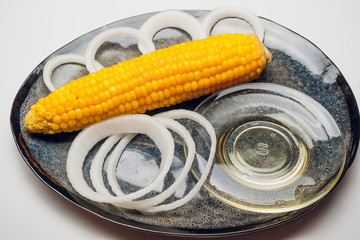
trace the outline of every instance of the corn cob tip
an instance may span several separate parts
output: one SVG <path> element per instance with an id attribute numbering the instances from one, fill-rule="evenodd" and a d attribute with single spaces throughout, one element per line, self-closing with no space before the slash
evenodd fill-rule
<path id="1" fill-rule="evenodd" d="M 252 33 L 250 33 L 250 36 L 252 36 L 256 43 L 263 48 L 265 57 L 265 60 L 266 64 L 264 65 L 268 65 L 272 60 L 272 54 L 268 49 L 263 43 L 264 42 L 261 42 L 257 35 L 256 35 Z"/>
<path id="2" fill-rule="evenodd" d="M 32 110 L 30 110 L 25 117 L 25 121 L 24 122 L 25 126 L 30 132 L 34 133 L 38 132 L 35 130 L 39 127 L 38 126 L 35 116 L 35 112 Z"/>
<path id="3" fill-rule="evenodd" d="M 32 133 L 55 134 L 55 131 L 53 131 L 51 122 L 44 118 L 45 117 L 40 117 L 36 110 L 34 109 L 30 109 L 26 115 L 24 121 L 25 128 Z"/>
<path id="4" fill-rule="evenodd" d="M 271 62 L 272 58 L 272 55 L 270 51 L 264 46 L 265 55 L 266 61 L 266 65 L 267 65 Z"/>

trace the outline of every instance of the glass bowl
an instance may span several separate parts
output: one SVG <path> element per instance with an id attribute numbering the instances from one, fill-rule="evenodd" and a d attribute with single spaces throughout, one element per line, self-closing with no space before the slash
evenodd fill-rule
<path id="1" fill-rule="evenodd" d="M 217 152 L 214 165 L 205 187 L 215 196 L 229 204 L 245 210 L 268 213 L 275 213 L 293 211 L 309 206 L 325 196 L 336 184 L 343 172 L 347 157 L 345 141 L 336 122 L 329 112 L 319 103 L 307 95 L 298 91 L 281 85 L 269 83 L 249 83 L 230 88 L 215 94 L 203 101 L 195 110 L 207 118 L 214 127 L 218 139 Z M 195 140 L 202 147 L 197 150 L 199 155 L 203 155 L 209 151 L 208 146 L 209 139 L 203 129 L 191 122 L 188 126 Z M 193 171 L 196 177 L 200 176 L 206 163 L 206 158 L 199 157 Z"/>

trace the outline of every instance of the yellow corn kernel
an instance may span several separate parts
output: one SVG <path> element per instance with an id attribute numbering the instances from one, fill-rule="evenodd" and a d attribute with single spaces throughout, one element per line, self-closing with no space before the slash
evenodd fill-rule
<path id="1" fill-rule="evenodd" d="M 256 36 L 252 34 L 248 35 L 235 33 L 229 34 L 216 35 L 203 39 L 179 44 L 162 49 L 125 61 L 72 81 L 57 89 L 46 97 L 39 99 L 36 105 L 32 106 L 25 118 L 25 126 L 31 132 L 49 134 L 61 132 L 68 132 L 80 130 L 91 124 L 120 114 L 141 113 L 164 106 L 168 107 L 172 105 L 218 91 L 231 86 L 258 78 L 264 68 L 271 61 L 271 54 L 263 45 Z"/>

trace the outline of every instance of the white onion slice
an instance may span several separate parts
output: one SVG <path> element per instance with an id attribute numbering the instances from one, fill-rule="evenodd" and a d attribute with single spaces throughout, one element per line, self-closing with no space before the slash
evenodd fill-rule
<path id="1" fill-rule="evenodd" d="M 99 47 L 106 41 L 112 38 L 119 36 L 130 36 L 136 38 L 143 46 L 143 48 L 139 50 L 144 54 L 155 50 L 155 46 L 153 44 L 152 40 L 147 38 L 138 30 L 133 28 L 127 27 L 119 27 L 115 28 L 112 28 L 100 33 L 93 38 L 90 42 L 85 53 L 85 58 L 86 66 L 89 72 L 94 72 L 102 69 L 95 65 L 95 55 Z"/>
<path id="2" fill-rule="evenodd" d="M 203 20 L 203 25 L 206 36 L 210 36 L 209 35 L 213 26 L 219 21 L 226 18 L 235 17 L 243 19 L 249 23 L 260 40 L 262 42 L 263 42 L 264 36 L 264 28 L 260 21 L 258 16 L 252 12 L 246 9 L 238 7 L 230 6 L 228 7 L 221 7 L 213 10 L 207 14 Z"/>
<path id="3" fill-rule="evenodd" d="M 194 159 L 195 155 L 195 143 L 187 129 L 179 123 L 169 118 L 156 117 L 157 120 L 161 122 L 164 126 L 180 135 L 184 140 L 188 149 L 187 155 L 188 155 L 185 161 L 185 164 L 182 169 L 181 173 L 175 181 L 169 187 L 159 194 L 153 197 L 142 200 L 136 201 L 131 201 L 126 203 L 122 202 L 119 206 L 124 208 L 133 209 L 137 209 L 141 210 L 160 203 L 164 201 L 174 193 L 180 185 L 185 179 L 190 169 Z M 118 161 L 118 157 L 125 147 L 127 143 L 131 141 L 130 137 L 129 139 L 130 140 L 123 145 L 118 144 L 119 149 L 114 149 L 111 155 L 115 153 L 115 157 L 111 156 L 109 157 L 107 171 L 108 180 L 113 192 L 117 194 L 119 193 L 121 194 L 123 193 L 118 184 L 115 173 L 116 173 L 116 165 Z M 162 167 L 160 165 L 160 170 Z"/>
<path id="4" fill-rule="evenodd" d="M 70 182 L 76 191 L 83 196 L 91 200 L 100 202 L 115 203 L 132 200 L 140 197 L 156 188 L 159 183 L 163 180 L 169 169 L 165 167 L 161 170 L 155 180 L 149 185 L 135 192 L 122 196 L 111 196 L 103 195 L 93 190 L 86 182 L 83 175 L 83 163 L 89 151 L 96 143 L 105 138 L 114 134 L 131 133 L 139 133 L 148 135 L 158 147 L 161 153 L 161 161 L 170 162 L 170 164 L 164 164 L 170 167 L 174 154 L 174 142 L 170 132 L 158 121 L 150 116 L 137 114 L 135 115 L 125 115 L 109 119 L 92 125 L 80 132 L 74 140 L 69 150 L 66 165 L 66 169 L 68 176 Z"/>
<path id="5" fill-rule="evenodd" d="M 140 209 L 145 212 L 150 212 L 154 213 L 155 212 L 166 211 L 174 209 L 179 207 L 185 204 L 191 200 L 199 191 L 203 185 L 207 178 L 210 172 L 211 168 L 213 164 L 214 158 L 216 151 L 216 134 L 214 129 L 210 122 L 205 118 L 201 115 L 195 112 L 187 110 L 172 110 L 170 111 L 164 112 L 157 115 L 163 117 L 167 117 L 175 119 L 187 118 L 199 123 L 208 133 L 211 140 L 211 145 L 208 160 L 204 170 L 201 176 L 198 181 L 192 189 L 182 198 L 170 203 L 151 207 L 145 209 Z"/>
<path id="6" fill-rule="evenodd" d="M 75 63 L 80 64 L 85 66 L 85 57 L 81 56 L 82 55 L 70 54 L 63 54 L 51 58 L 46 63 L 43 70 L 43 79 L 46 86 L 51 92 L 55 90 L 55 88 L 51 80 L 53 71 L 58 67 L 64 64 L 73 63 Z M 94 66 L 98 68 L 101 67 L 101 64 L 95 60 L 94 65 Z"/>
<path id="7" fill-rule="evenodd" d="M 106 169 L 108 181 L 112 191 L 113 192 L 118 196 L 124 195 L 123 191 L 121 189 L 118 184 L 118 182 L 116 176 L 116 170 L 118 161 L 120 158 L 121 154 L 122 154 L 126 147 L 130 142 L 136 135 L 134 134 L 129 134 L 122 138 L 121 140 L 118 144 L 114 149 L 110 156 L 108 158 L 107 167 Z M 160 171 L 162 170 L 164 166 L 163 167 L 164 162 L 162 160 L 161 164 Z M 169 169 L 171 165 L 172 159 L 171 162 L 167 162 L 169 165 Z M 121 204 L 121 207 L 125 207 L 125 206 Z"/>
<path id="8" fill-rule="evenodd" d="M 93 186 L 97 192 L 106 195 L 111 195 L 110 193 L 104 184 L 102 171 L 105 160 L 108 153 L 119 140 L 125 136 L 125 134 L 119 134 L 108 137 L 97 152 L 95 156 L 92 160 L 90 170 L 90 176 L 91 182 Z"/>
<path id="9" fill-rule="evenodd" d="M 155 34 L 161 30 L 167 28 L 171 28 L 171 27 L 180 29 L 185 31 L 191 36 L 192 40 L 201 39 L 206 37 L 203 27 L 198 19 L 191 15 L 185 12 L 176 10 L 168 10 L 166 11 L 160 12 L 152 16 L 144 22 L 140 30 L 144 36 L 152 41 Z M 138 43 L 139 49 L 144 49 L 144 46 Z"/>

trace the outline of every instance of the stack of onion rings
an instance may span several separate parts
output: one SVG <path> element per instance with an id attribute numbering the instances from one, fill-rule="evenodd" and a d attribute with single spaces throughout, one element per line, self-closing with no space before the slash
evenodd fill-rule
<path id="1" fill-rule="evenodd" d="M 67 159 L 66 168 L 69 180 L 76 191 L 80 194 L 88 199 L 99 202 L 109 203 L 119 207 L 130 209 L 136 209 L 142 212 L 155 212 L 171 210 L 181 206 L 188 202 L 198 193 L 210 172 L 216 150 L 216 135 L 213 127 L 204 117 L 192 111 L 184 110 L 173 110 L 158 114 L 152 117 L 142 114 L 125 115 L 109 119 L 90 126 L 80 132 L 74 140 L 69 150 Z M 147 186 L 137 191 L 127 194 L 122 191 L 118 183 L 115 173 L 118 163 L 120 157 L 127 145 L 138 133 L 145 134 L 150 137 L 159 148 L 161 155 L 161 159 L 160 170 L 156 178 Z M 160 204 L 173 194 L 185 179 L 190 169 L 195 157 L 195 144 L 190 134 L 187 129 L 174 119 L 181 119 L 184 118 L 198 122 L 209 134 L 211 141 L 210 151 L 206 167 L 201 177 L 192 189 L 183 197 L 170 203 L 164 204 Z M 170 129 L 183 138 L 187 148 L 187 157 L 181 173 L 171 185 L 159 194 L 153 197 L 140 200 L 135 200 L 142 197 L 156 188 L 165 177 L 169 170 L 174 156 L 174 141 L 170 132 L 166 129 Z M 83 164 L 89 151 L 99 142 L 106 137 L 107 139 L 101 146 L 91 163 L 90 176 L 91 182 L 94 189 L 90 187 L 84 178 L 83 171 Z M 107 160 L 107 176 L 111 191 L 105 186 L 102 171 L 105 159 L 109 152 L 114 147 Z M 116 144 L 120 139 L 120 143 Z"/>

